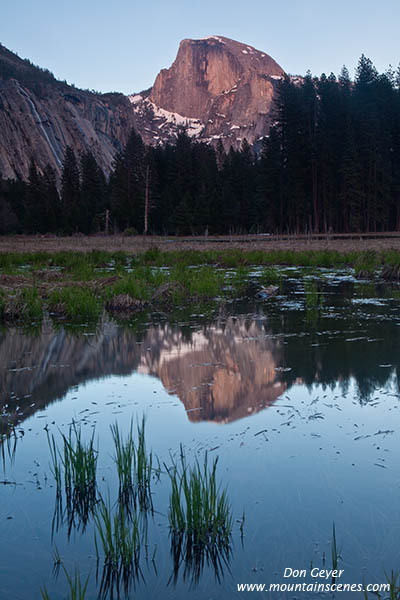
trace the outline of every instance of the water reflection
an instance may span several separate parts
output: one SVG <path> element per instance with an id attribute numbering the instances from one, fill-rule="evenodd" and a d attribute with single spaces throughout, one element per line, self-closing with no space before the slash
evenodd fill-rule
<path id="1" fill-rule="evenodd" d="M 360 401 L 367 402 L 376 389 L 386 385 L 397 375 L 399 342 L 397 324 L 389 319 L 362 319 L 347 309 L 333 315 L 328 305 L 317 330 L 311 327 L 302 310 L 283 310 L 282 305 L 269 314 L 268 320 L 261 314 L 224 318 L 204 326 L 181 327 L 165 323 L 150 326 L 142 333 L 107 320 L 101 322 L 93 332 L 76 335 L 46 323 L 40 336 L 32 336 L 13 328 L 0 334 L 0 403 L 2 424 L 13 427 L 55 400 L 61 398 L 75 386 L 111 375 L 127 375 L 137 372 L 159 378 L 167 391 L 178 396 L 185 408 L 190 422 L 208 421 L 227 423 L 257 412 L 269 406 L 290 387 L 298 383 L 309 385 L 316 383 L 333 386 L 339 381 L 345 391 L 351 377 L 356 379 Z"/>
<path id="2" fill-rule="evenodd" d="M 176 585 L 181 574 L 183 581 L 189 582 L 191 586 L 197 586 L 205 567 L 209 567 L 214 574 L 216 582 L 221 583 L 225 571 L 230 572 L 230 561 L 232 553 L 231 539 L 220 539 L 212 543 L 195 543 L 192 536 L 181 534 L 171 534 L 171 554 L 173 562 L 173 572 L 169 580 L 168 584 L 172 583 Z"/>
<path id="3" fill-rule="evenodd" d="M 227 422 L 243 417 L 272 403 L 287 387 L 281 380 L 277 369 L 282 360 L 282 345 L 280 340 L 270 339 L 260 322 L 248 322 L 243 318 L 231 318 L 223 323 L 217 323 L 192 332 L 188 336 L 181 328 L 165 324 L 150 327 L 143 336 L 128 329 L 121 328 L 112 322 L 103 322 L 94 335 L 70 335 L 62 329 L 54 330 L 48 324 L 41 336 L 34 337 L 12 329 L 3 334 L 0 340 L 0 356 L 5 367 L 1 373 L 0 400 L 2 412 L 14 424 L 20 422 L 49 403 L 64 396 L 69 389 L 90 380 L 110 375 L 126 375 L 136 371 L 158 377 L 166 389 L 179 397 L 188 412 L 189 419 L 193 421 L 205 420 Z"/>

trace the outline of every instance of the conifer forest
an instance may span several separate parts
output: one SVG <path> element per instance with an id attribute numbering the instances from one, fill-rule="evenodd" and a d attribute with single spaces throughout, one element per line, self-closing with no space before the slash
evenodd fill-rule
<path id="1" fill-rule="evenodd" d="M 67 148 L 60 178 L 50 166 L 39 171 L 32 156 L 28 181 L 0 178 L 0 233 L 73 233 L 124 232 L 129 235 L 148 233 L 172 235 L 242 233 L 378 232 L 400 230 L 400 71 L 388 70 L 380 75 L 369 59 L 362 55 L 353 82 L 345 66 L 339 75 L 294 77 L 287 76 L 280 81 L 269 133 L 256 148 L 243 139 L 239 150 L 224 148 L 221 140 L 214 146 L 192 140 L 183 129 L 174 144 L 147 148 L 133 129 L 125 147 L 116 155 L 111 173 L 105 175 L 90 152 L 77 156 L 71 148 Z"/>

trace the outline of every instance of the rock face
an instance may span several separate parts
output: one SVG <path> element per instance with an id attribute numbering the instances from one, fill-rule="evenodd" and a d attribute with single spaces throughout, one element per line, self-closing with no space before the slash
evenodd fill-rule
<path id="1" fill-rule="evenodd" d="M 145 136 L 150 141 L 162 139 L 163 133 L 175 125 L 187 126 L 189 134 L 210 142 L 221 137 L 226 148 L 231 144 L 237 147 L 244 137 L 251 143 L 267 133 L 269 126 L 268 119 L 277 83 L 284 75 L 284 71 L 270 56 L 250 46 L 219 36 L 211 36 L 205 39 L 195 40 L 186 39 L 181 42 L 176 59 L 170 69 L 163 69 L 156 78 L 154 85 L 148 93 L 135 95 L 130 97 L 139 122 L 145 114 L 153 111 L 152 126 Z"/>
<path id="2" fill-rule="evenodd" d="M 90 149 L 105 172 L 109 173 L 115 153 L 123 148 L 132 127 L 136 127 L 146 144 L 158 144 L 172 141 L 181 127 L 185 127 L 190 136 L 214 144 L 220 137 L 227 149 L 231 144 L 237 148 L 245 137 L 251 144 L 267 133 L 269 126 L 268 117 L 278 81 L 284 74 L 282 68 L 268 55 L 251 47 L 221 36 L 212 36 L 199 40 L 182 40 L 176 59 L 170 69 L 162 69 L 150 90 L 127 97 L 121 94 L 99 94 L 81 90 L 56 80 L 49 72 L 34 66 L 0 45 L 0 174 L 4 177 L 27 177 L 30 161 L 33 156 L 40 169 L 49 163 L 60 173 L 66 145 L 70 145 L 76 153 Z"/>
<path id="3" fill-rule="evenodd" d="M 27 178 L 30 163 L 32 156 L 41 169 L 49 162 L 59 174 L 66 146 L 70 145 L 78 155 L 80 151 L 90 149 L 105 172 L 109 173 L 115 153 L 123 147 L 131 129 L 135 124 L 135 117 L 128 99 L 121 94 L 108 94 L 102 95 L 80 90 L 56 80 L 48 73 L 24 61 L 0 45 L 0 173 L 4 178 L 19 176 Z"/>

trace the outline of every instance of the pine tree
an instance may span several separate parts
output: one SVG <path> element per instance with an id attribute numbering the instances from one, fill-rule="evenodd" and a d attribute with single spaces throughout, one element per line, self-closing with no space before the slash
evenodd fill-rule
<path id="1" fill-rule="evenodd" d="M 80 230 L 86 234 L 94 232 L 98 228 L 103 229 L 104 225 L 105 211 L 107 207 L 107 183 L 103 172 L 92 153 L 88 151 L 81 156 L 80 166 L 81 176 L 81 194 L 80 217 Z"/>
<path id="2" fill-rule="evenodd" d="M 68 146 L 66 149 L 65 154 L 62 171 L 61 184 L 61 229 L 68 233 L 73 233 L 79 231 L 80 225 L 80 179 L 79 170 L 76 158 L 72 148 Z"/>
<path id="3" fill-rule="evenodd" d="M 33 157 L 30 163 L 28 178 L 27 191 L 25 198 L 24 215 L 24 230 L 28 233 L 36 233 L 43 232 L 43 228 L 45 225 L 42 220 L 43 215 L 42 210 L 42 198 L 40 182 L 40 175 Z"/>
<path id="4" fill-rule="evenodd" d="M 113 171 L 110 178 L 111 196 L 111 204 L 113 215 L 117 225 L 120 230 L 131 227 L 135 228 L 138 232 L 142 232 L 144 228 L 144 214 L 146 169 L 145 166 L 145 147 L 139 134 L 132 130 L 129 137 L 126 145 L 122 153 L 118 154 L 115 159 Z"/>

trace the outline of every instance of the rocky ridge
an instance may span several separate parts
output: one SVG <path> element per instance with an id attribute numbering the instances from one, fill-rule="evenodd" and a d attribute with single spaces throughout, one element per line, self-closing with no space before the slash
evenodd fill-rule
<path id="1" fill-rule="evenodd" d="M 59 174 L 66 146 L 70 145 L 77 153 L 90 149 L 106 174 L 110 172 L 115 154 L 123 148 L 132 126 L 138 131 L 146 144 L 162 144 L 172 141 L 183 126 L 191 137 L 211 143 L 221 138 L 226 149 L 232 144 L 237 149 L 245 137 L 252 144 L 268 132 L 270 112 L 277 84 L 284 74 L 282 68 L 268 55 L 249 46 L 218 35 L 198 40 L 185 39 L 181 42 L 176 59 L 170 68 L 161 70 L 151 89 L 128 97 L 117 93 L 101 94 L 79 89 L 57 80 L 47 71 L 36 67 L 0 45 L 0 174 L 4 177 L 27 177 L 32 157 L 41 169 L 49 162 Z"/>

